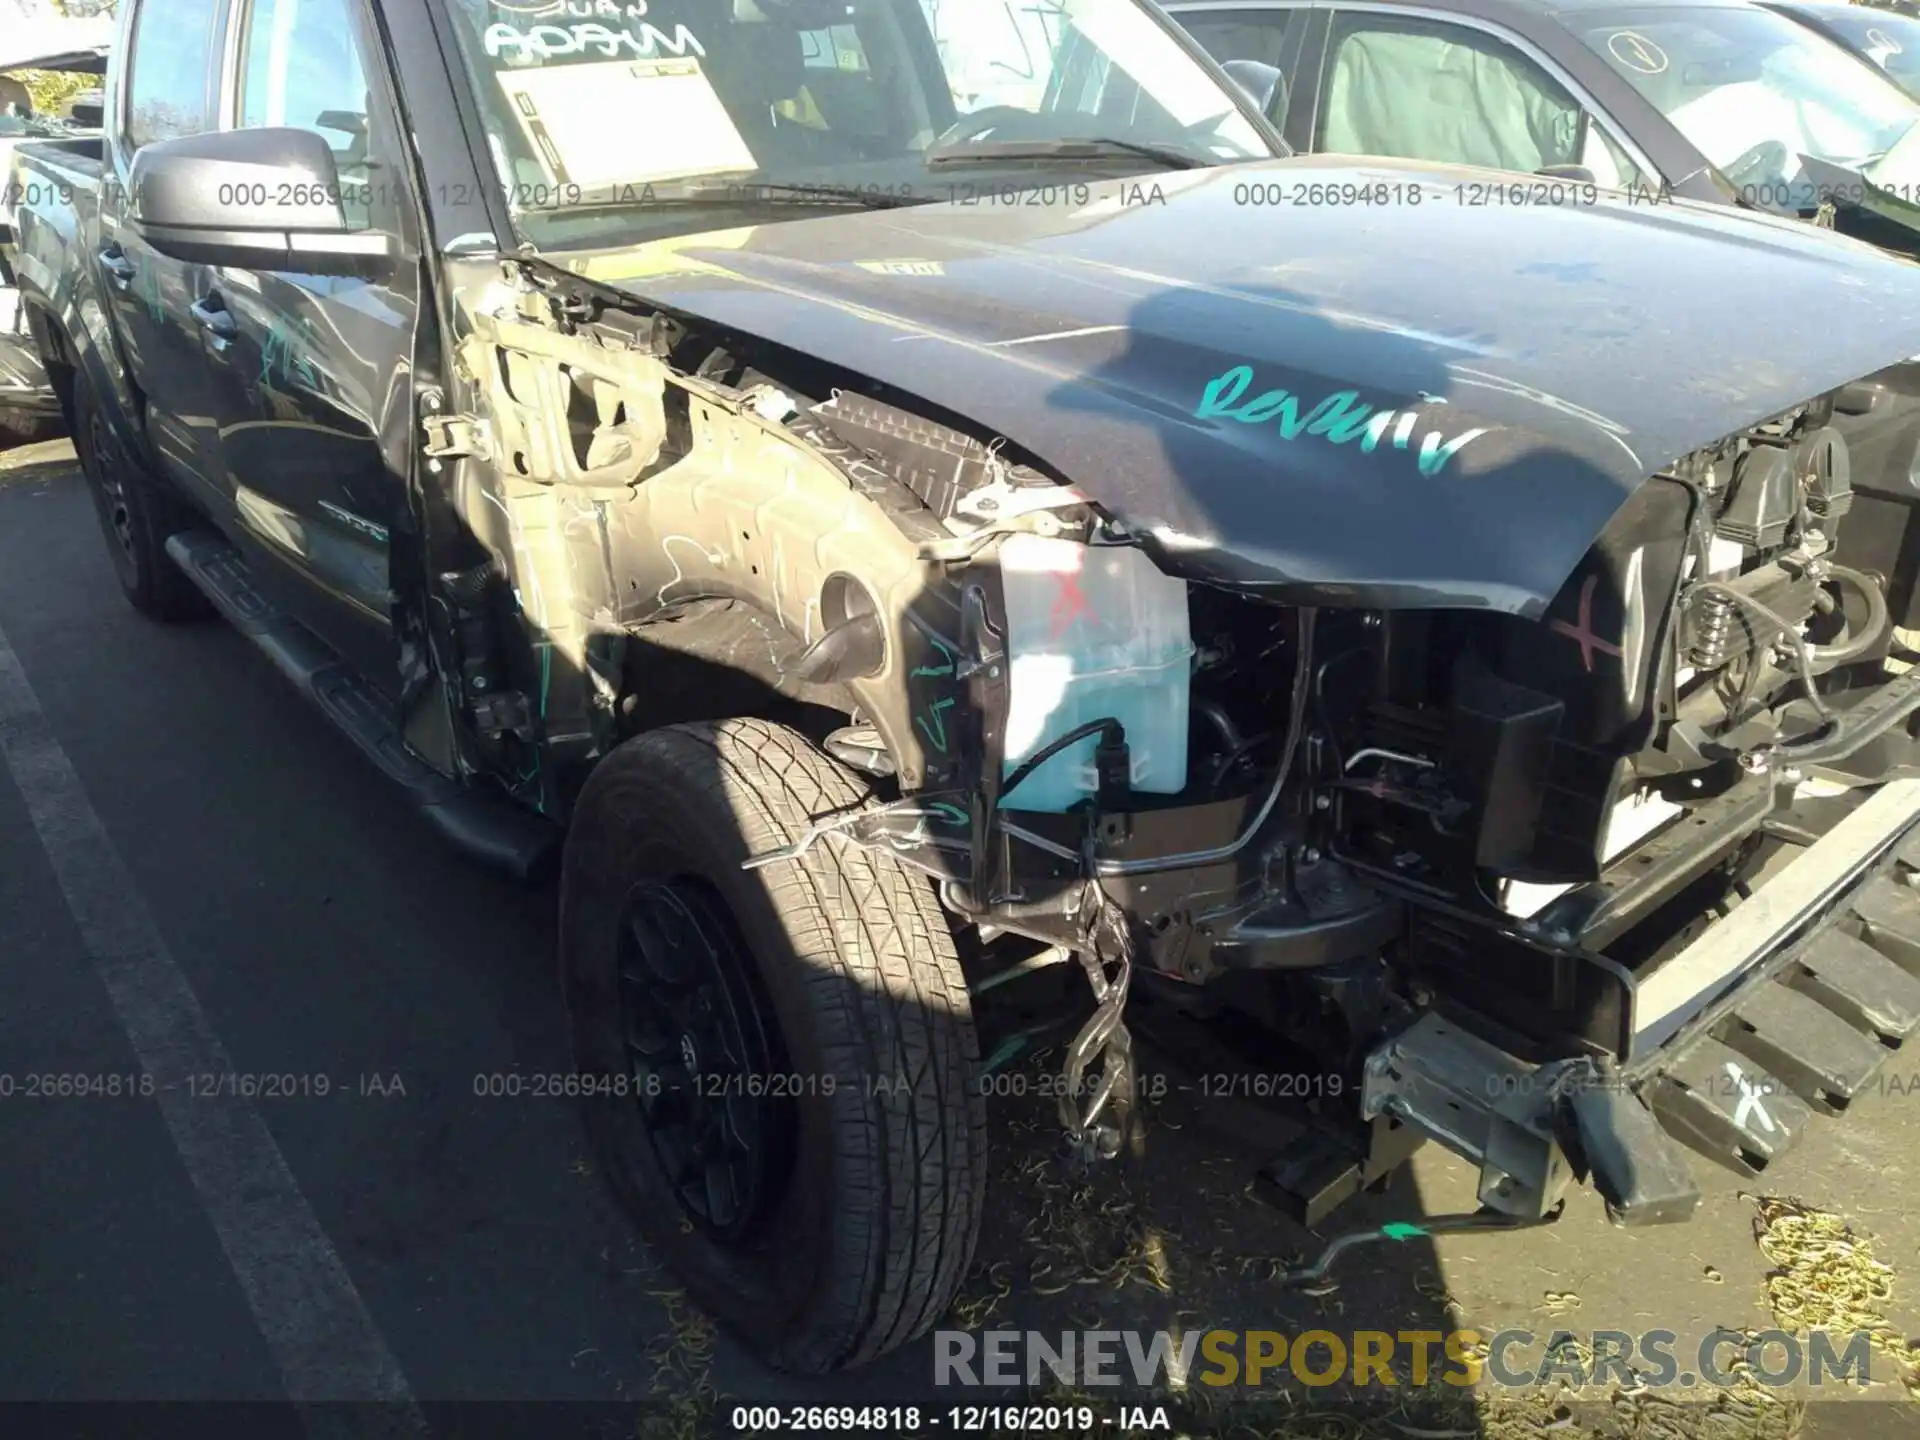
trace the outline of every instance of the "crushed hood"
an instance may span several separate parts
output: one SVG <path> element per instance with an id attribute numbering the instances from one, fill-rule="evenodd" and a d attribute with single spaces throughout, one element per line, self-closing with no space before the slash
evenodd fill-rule
<path id="1" fill-rule="evenodd" d="M 1293 160 L 1092 183 L 1088 204 L 1067 185 L 980 202 L 845 213 L 550 259 L 550 263 L 674 312 L 801 351 L 915 395 L 1027 450 L 1141 534 L 1163 569 L 1324 603 L 1476 607 L 1538 616 L 1619 506 L 1651 474 L 1685 453 L 1920 351 L 1920 267 L 1801 223 L 1670 201 L 1489 208 L 1462 204 L 1454 185 L 1493 178 L 1486 172 L 1328 160 Z M 1403 197 L 1370 204 L 1352 200 L 1361 186 L 1400 186 Z"/>

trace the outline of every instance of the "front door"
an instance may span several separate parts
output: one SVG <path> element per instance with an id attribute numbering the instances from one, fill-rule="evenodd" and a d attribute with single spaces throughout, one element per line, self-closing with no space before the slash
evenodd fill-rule
<path id="1" fill-rule="evenodd" d="M 1656 183 L 1642 173 L 1596 115 L 1510 37 L 1476 25 L 1358 6 L 1334 12 L 1313 113 L 1312 149 L 1319 152 L 1397 157 L 1531 173 L 1569 166 L 1584 169 L 1602 189 L 1631 189 Z"/>
<path id="2" fill-rule="evenodd" d="M 388 559 L 390 531 L 405 502 L 405 473 L 414 442 L 412 362 L 419 304 L 417 238 L 407 216 L 394 114 L 369 45 L 361 0 L 236 0 L 239 40 L 226 110 L 232 127 L 293 126 L 321 133 L 333 148 L 350 226 L 387 233 L 390 257 L 379 273 L 345 278 L 212 267 L 205 272 L 199 305 L 214 317 L 202 336 L 219 449 L 240 539 L 275 596 L 383 687 L 397 686 Z"/>
<path id="3" fill-rule="evenodd" d="M 120 141 L 109 151 L 101 201 L 101 242 L 95 254 L 74 259 L 97 267 L 101 292 L 115 308 L 126 369 L 144 402 L 145 431 L 157 459 L 180 488 L 211 515 L 220 516 L 225 502 L 197 321 L 191 307 L 203 288 L 204 266 L 167 257 L 149 247 L 125 220 L 126 182 L 134 151 L 147 143 L 201 133 L 214 127 L 216 83 L 225 0 L 141 0 L 133 20 Z"/>

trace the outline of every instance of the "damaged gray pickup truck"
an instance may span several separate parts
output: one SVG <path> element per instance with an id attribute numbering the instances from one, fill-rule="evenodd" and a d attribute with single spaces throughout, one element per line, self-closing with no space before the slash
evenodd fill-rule
<path id="1" fill-rule="evenodd" d="M 1054 961 L 1085 970 L 1065 1027 L 1062 1128 L 1082 1162 L 1128 1154 L 1142 1138 L 1132 1039 L 1205 1048 L 1208 1068 L 1320 1075 L 1284 1151 L 1251 1155 L 1271 1196 L 1313 1225 L 1434 1138 L 1480 1166 L 1478 1228 L 1544 1223 L 1585 1179 L 1623 1224 L 1684 1220 L 1699 1194 L 1682 1146 L 1752 1173 L 1786 1150 L 1814 1111 L 1841 1112 L 1920 1022 L 1920 675 L 1894 651 L 1912 581 L 1849 562 L 1855 531 L 1920 555 L 1906 483 L 1854 475 L 1834 425 L 1920 349 L 1920 269 L 1825 231 L 1681 203 L 1457 208 L 1459 169 L 1290 157 L 1221 71 L 1134 0 L 1070 0 L 1031 23 L 983 0 L 763 0 L 547 10 L 422 0 L 132 0 L 109 79 L 105 141 L 20 151 L 19 282 L 131 601 L 159 619 L 222 611 L 456 842 L 514 871 L 535 870 L 563 833 L 560 955 L 588 1124 L 612 1185 L 697 1298 L 775 1365 L 816 1372 L 865 1362 L 930 1327 L 965 1274 L 984 1208 L 985 1114 L 972 995 Z M 1282 211 L 1244 203 L 1248 185 L 1302 196 Z"/>

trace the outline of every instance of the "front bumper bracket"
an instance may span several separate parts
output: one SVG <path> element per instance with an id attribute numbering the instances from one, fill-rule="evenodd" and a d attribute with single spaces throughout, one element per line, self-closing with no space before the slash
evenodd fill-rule
<path id="1" fill-rule="evenodd" d="M 1376 1049 L 1366 1062 L 1362 1117 L 1390 1116 L 1481 1165 L 1481 1204 L 1510 1215 L 1540 1216 L 1556 1202 L 1574 1172 L 1590 1172 L 1617 1223 L 1661 1223 L 1688 1218 L 1700 1193 L 1674 1141 L 1744 1175 L 1758 1175 L 1794 1144 L 1816 1113 L 1839 1115 L 1869 1089 L 1900 1046 L 1920 1031 L 1920 778 L 1888 781 L 1690 945 L 1633 984 L 1632 1049 L 1624 1065 L 1582 1056 L 1531 1065 L 1431 1012 Z"/>

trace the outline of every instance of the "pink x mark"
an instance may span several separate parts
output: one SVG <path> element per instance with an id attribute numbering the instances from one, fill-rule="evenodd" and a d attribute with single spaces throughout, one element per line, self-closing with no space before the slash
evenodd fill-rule
<path id="1" fill-rule="evenodd" d="M 1577 626 L 1558 619 L 1549 622 L 1549 628 L 1576 640 L 1581 648 L 1584 669 L 1590 674 L 1593 670 L 1593 652 L 1597 650 L 1619 658 L 1622 653 L 1620 647 L 1603 640 L 1592 628 L 1592 603 L 1599 576 L 1590 574 L 1585 580 L 1580 595 Z"/>

